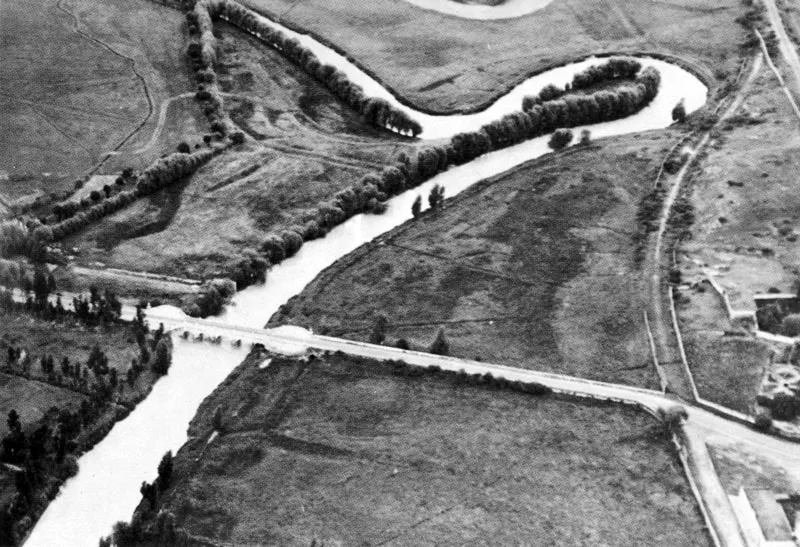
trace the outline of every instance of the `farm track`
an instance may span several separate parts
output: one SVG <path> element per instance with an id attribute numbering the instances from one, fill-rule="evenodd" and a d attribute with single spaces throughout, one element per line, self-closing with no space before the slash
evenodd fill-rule
<path id="1" fill-rule="evenodd" d="M 148 104 L 148 112 L 145 118 L 127 135 L 116 146 L 111 152 L 106 154 L 101 161 L 92 168 L 89 172 L 90 175 L 96 173 L 113 154 L 117 151 L 139 132 L 150 119 L 154 112 L 154 102 L 149 87 L 145 78 L 137 69 L 135 59 L 122 54 L 107 43 L 85 32 L 80 29 L 80 21 L 78 17 L 62 6 L 64 0 L 58 0 L 55 6 L 58 10 L 69 16 L 73 21 L 73 30 L 85 39 L 96 44 L 117 56 L 129 62 L 132 71 L 142 84 L 143 88 Z"/>
<path id="2" fill-rule="evenodd" d="M 652 253 L 648 258 L 644 271 L 648 285 L 648 299 L 647 314 L 649 318 L 655 345 L 657 361 L 665 365 L 664 370 L 671 391 L 688 400 L 693 400 L 693 393 L 690 387 L 690 380 L 681 366 L 681 357 L 677 342 L 677 335 L 674 331 L 665 308 L 662 274 L 664 238 L 667 232 L 674 204 L 681 192 L 683 184 L 710 140 L 713 128 L 706 131 L 700 138 L 692 152 L 692 156 L 673 179 L 662 207 Z M 730 104 L 720 117 L 715 127 L 734 113 L 740 106 L 747 91 L 762 67 L 762 55 L 758 54 L 753 60 L 749 74 Z"/>
<path id="3" fill-rule="evenodd" d="M 196 94 L 192 92 L 189 92 L 171 97 L 161 102 L 159 109 L 159 114 L 156 127 L 154 129 L 150 139 L 145 145 L 138 149 L 130 153 L 137 154 L 143 153 L 154 147 L 162 132 L 165 125 L 169 106 L 173 101 L 186 98 L 192 97 Z"/>

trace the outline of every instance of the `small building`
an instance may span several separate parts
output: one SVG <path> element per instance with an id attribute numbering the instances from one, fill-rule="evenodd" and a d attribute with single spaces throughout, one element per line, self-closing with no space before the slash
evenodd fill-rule
<path id="1" fill-rule="evenodd" d="M 737 496 L 729 496 L 747 543 L 748 547 L 798 547 L 786 513 L 777 501 L 775 495 L 770 489 L 761 489 L 741 488 Z"/>

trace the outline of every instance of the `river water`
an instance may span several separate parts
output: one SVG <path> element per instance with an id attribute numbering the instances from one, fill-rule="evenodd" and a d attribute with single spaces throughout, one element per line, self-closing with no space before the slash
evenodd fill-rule
<path id="1" fill-rule="evenodd" d="M 413 5 L 424 9 L 462 18 L 481 20 L 494 20 L 516 18 L 530 14 L 543 8 L 550 4 L 553 0 L 506 0 L 501 4 L 494 6 L 485 5 L 477 3 L 462 3 L 451 0 L 403 0 Z"/>
<path id="2" fill-rule="evenodd" d="M 66 483 L 59 497 L 50 504 L 25 544 L 26 547 L 95 547 L 100 537 L 109 533 L 115 521 L 129 520 L 141 497 L 139 490 L 142 481 L 154 481 L 159 460 L 167 450 L 177 451 L 187 440 L 187 427 L 201 401 L 215 389 L 242 359 L 245 353 L 221 346 L 184 342 L 176 339 L 173 361 L 169 374 L 158 382 L 149 397 L 125 420 L 117 424 L 106 438 L 79 460 L 80 472 Z M 261 328 L 282 304 L 298 293 L 324 269 L 346 254 L 411 218 L 411 205 L 417 195 L 426 196 L 433 184 L 444 185 L 446 197 L 451 197 L 477 182 L 547 153 L 547 136 L 479 157 L 466 165 L 450 169 L 419 187 L 392 198 L 384 215 L 358 215 L 332 230 L 325 238 L 306 243 L 297 255 L 270 269 L 266 284 L 250 287 L 238 293 L 219 319 L 230 324 Z M 706 102 L 707 89 L 697 78 L 679 67 L 655 59 L 641 59 L 644 65 L 653 65 L 662 72 L 661 90 L 651 105 L 627 119 L 588 127 L 594 139 L 663 128 L 671 124 L 671 109 L 683 97 L 690 113 Z M 598 60 L 590 59 L 544 73 L 523 83 L 484 112 L 472 115 L 430 116 L 407 109 L 425 128 L 426 136 L 449 136 L 461 131 L 470 130 L 520 108 L 523 95 L 537 91 L 547 83 L 565 84 L 573 74 Z M 344 58 L 332 51 L 324 60 L 345 71 L 370 94 L 398 103 L 389 92 Z M 303 43 L 314 46 L 316 54 L 331 50 L 304 36 Z"/>

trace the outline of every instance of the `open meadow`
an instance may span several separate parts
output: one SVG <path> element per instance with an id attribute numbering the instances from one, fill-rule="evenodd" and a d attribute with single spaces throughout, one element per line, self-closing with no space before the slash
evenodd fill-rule
<path id="1" fill-rule="evenodd" d="M 709 545 L 689 488 L 660 425 L 649 416 L 627 408 L 568 401 L 461 384 L 433 377 L 411 378 L 395 375 L 390 365 L 339 356 L 326 356 L 307 363 L 274 357 L 266 369 L 261 366 L 264 357 L 254 353 L 203 403 L 189 431 L 194 439 L 176 455 L 172 487 L 163 494 L 161 508 L 172 511 L 191 537 L 204 537 L 213 542 L 290 546 L 327 545 L 554 545 Z M 210 439 L 215 408 L 222 408 L 222 432 Z"/>
<path id="2" fill-rule="evenodd" d="M 0 8 L 3 32 L 0 52 L 0 108 L 3 112 L 0 134 L 0 191 L 10 203 L 17 205 L 29 203 L 39 196 L 71 190 L 73 182 L 98 166 L 108 153 L 118 151 L 101 168 L 113 173 L 124 166 L 143 167 L 184 140 L 200 140 L 204 126 L 202 116 L 189 99 L 176 100 L 168 107 L 164 121 L 159 121 L 160 112 L 171 97 L 192 92 L 193 86 L 185 59 L 185 33 L 182 13 L 145 0 L 31 0 L 24 2 L 4 2 Z"/>

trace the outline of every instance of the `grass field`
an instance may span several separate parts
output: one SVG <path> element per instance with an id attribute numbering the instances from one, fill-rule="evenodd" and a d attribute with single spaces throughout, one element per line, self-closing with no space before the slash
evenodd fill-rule
<path id="1" fill-rule="evenodd" d="M 732 53 L 745 36 L 735 19 L 745 10 L 741 0 L 675 0 L 666 2 L 627 0 L 560 0 L 535 13 L 516 19 L 489 21 L 466 20 L 422 9 L 401 1 L 381 0 L 365 3 L 346 0 L 243 0 L 246 5 L 280 16 L 282 22 L 313 32 L 342 49 L 413 103 L 434 110 L 462 109 L 477 106 L 501 93 L 505 86 L 520 79 L 529 73 L 572 60 L 579 56 L 606 51 L 645 51 L 672 54 L 703 65 L 709 73 L 737 72 L 737 56 Z"/>
<path id="2" fill-rule="evenodd" d="M 315 539 L 327 545 L 638 545 L 709 545 L 688 486 L 659 425 L 651 417 L 623 407 L 599 406 L 452 384 L 448 379 L 394 377 L 387 365 L 332 356 L 305 364 L 276 357 L 265 370 L 258 368 L 264 357 L 248 359 L 203 403 L 189 431 L 196 439 L 178 452 L 173 487 L 165 494 L 164 505 L 191 534 L 233 544 L 308 546 Z M 222 406 L 224 432 L 208 444 L 215 407 Z"/>
<path id="3" fill-rule="evenodd" d="M 604 141 L 591 147 L 545 157 L 483 182 L 453 199 L 441 213 L 429 213 L 344 258 L 323 273 L 271 320 L 271 324 L 288 323 L 312 327 L 315 331 L 367 341 L 377 316 L 384 313 L 389 323 L 386 344 L 404 338 L 416 349 L 428 348 L 440 326 L 445 328 L 453 355 L 630 384 L 655 385 L 641 314 L 644 300 L 640 270 L 634 259 L 633 232 L 638 201 L 652 186 L 655 170 L 675 136 L 670 132 L 657 132 Z"/>
<path id="4" fill-rule="evenodd" d="M 121 154 L 103 167 L 111 172 L 129 164 L 139 168 L 186 139 L 199 138 L 206 129 L 201 114 L 190 101 L 176 102 L 171 108 L 171 114 L 162 135 L 152 148 L 136 153 L 151 137 L 156 125 L 160 105 L 167 97 L 193 90 L 184 55 L 185 41 L 182 14 L 146 0 L 32 0 L 28 2 L 4 2 L 0 9 L 4 32 L 0 46 L 0 108 L 4 113 L 0 127 L 0 189 L 10 201 L 26 202 L 37 195 L 70 189 L 74 179 L 85 174 L 147 119 L 141 130 L 120 149 Z"/>
<path id="5" fill-rule="evenodd" d="M 234 121 L 253 138 L 214 160 L 188 181 L 141 200 L 65 241 L 66 248 L 78 247 L 82 264 L 99 261 L 115 267 L 203 278 L 226 273 L 228 267 L 240 257 L 243 249 L 257 250 L 270 230 L 287 227 L 342 189 L 358 181 L 365 174 L 381 170 L 393 156 L 413 144 L 370 127 L 317 82 L 260 42 L 228 25 L 222 23 L 216 27 L 221 40 L 220 59 L 217 68 L 226 104 Z"/>

